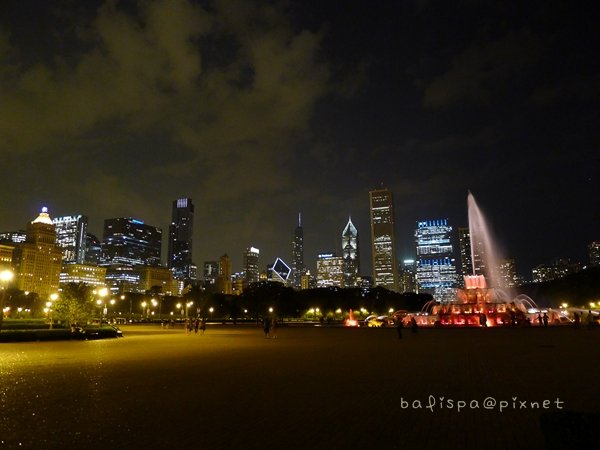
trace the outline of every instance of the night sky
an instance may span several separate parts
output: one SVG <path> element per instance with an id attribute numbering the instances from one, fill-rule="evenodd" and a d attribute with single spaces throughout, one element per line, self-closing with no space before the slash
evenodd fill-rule
<path id="1" fill-rule="evenodd" d="M 599 19 L 590 2 L 554 1 L 303 1 L 276 2 L 224 1 L 51 1 L 3 0 L 0 4 L 0 231 L 23 229 L 45 204 L 52 215 L 86 214 L 89 218 L 89 231 L 101 237 L 104 218 L 133 217 L 162 228 L 166 239 L 173 199 L 190 196 L 196 205 L 194 259 L 198 265 L 229 253 L 235 271 L 241 270 L 243 250 L 250 245 L 260 248 L 263 267 L 279 256 L 290 263 L 293 228 L 301 211 L 305 236 L 305 261 L 314 270 L 317 252 L 340 251 L 341 233 L 350 215 L 359 231 L 362 272 L 370 275 L 369 191 L 383 184 L 394 192 L 399 259 L 413 254 L 415 221 L 448 217 L 453 227 L 467 226 L 466 196 L 470 189 L 489 219 L 506 256 L 516 258 L 519 272 L 529 274 L 532 266 L 563 256 L 585 262 L 588 243 L 600 239 L 599 185 L 600 99 Z"/>

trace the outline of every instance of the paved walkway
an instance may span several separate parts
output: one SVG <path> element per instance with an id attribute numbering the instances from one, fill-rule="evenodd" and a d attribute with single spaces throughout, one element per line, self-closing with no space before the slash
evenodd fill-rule
<path id="1" fill-rule="evenodd" d="M 600 330 L 574 330 L 569 328 L 529 329 L 422 329 L 415 336 L 406 328 L 402 340 L 398 340 L 394 329 L 293 328 L 279 327 L 277 339 L 265 339 L 259 326 L 209 326 L 205 335 L 187 335 L 181 330 L 162 330 L 157 327 L 124 327 L 125 339 L 103 341 L 0 344 L 0 448 L 95 448 L 168 449 L 172 448 L 313 449 L 520 449 L 565 448 L 566 443 L 584 446 L 599 420 L 600 376 Z"/>

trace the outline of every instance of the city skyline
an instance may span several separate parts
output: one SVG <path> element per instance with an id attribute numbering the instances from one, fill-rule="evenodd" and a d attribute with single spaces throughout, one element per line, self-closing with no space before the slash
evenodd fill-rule
<path id="1" fill-rule="evenodd" d="M 447 254 L 457 261 L 454 265 L 459 276 L 463 274 L 471 274 L 472 268 L 470 259 L 466 261 L 469 267 L 464 268 L 462 234 L 468 233 L 468 227 L 456 227 L 445 219 L 415 220 L 415 227 L 412 231 L 412 254 L 396 254 L 396 270 L 400 272 L 404 259 L 419 259 L 420 244 L 416 237 L 422 227 L 433 222 L 449 225 L 450 231 L 447 236 L 451 241 L 452 252 Z M 246 260 L 247 254 L 250 250 L 256 252 L 260 251 L 262 255 L 260 259 L 259 272 L 269 272 L 268 266 L 278 259 L 293 267 L 294 239 L 300 229 L 303 234 L 303 228 L 301 224 L 299 213 L 297 225 L 292 233 L 292 248 L 289 255 L 285 254 L 285 249 L 278 250 L 268 246 L 266 250 L 250 245 L 246 249 L 235 250 L 232 255 L 227 252 L 220 252 L 220 256 L 212 255 L 198 263 L 199 268 L 227 254 L 234 273 L 243 272 L 247 264 Z M 163 233 L 161 228 L 148 223 L 139 218 L 127 217 L 103 219 L 104 229 L 102 235 L 106 233 L 107 227 L 112 228 L 114 223 L 121 223 L 141 227 L 137 232 L 143 233 L 147 229 L 159 234 L 160 246 L 160 263 L 164 268 L 169 266 L 169 254 L 168 249 L 170 236 Z M 319 261 L 322 254 L 329 253 L 341 258 L 345 254 L 344 243 L 344 234 L 351 224 L 354 232 L 358 232 L 352 223 L 352 219 L 348 218 L 339 234 L 339 241 L 337 246 L 319 250 L 314 256 L 304 261 L 304 265 L 314 276 Z M 530 267 L 522 267 L 516 272 L 522 276 L 524 281 L 531 281 L 532 276 L 536 277 L 532 271 L 538 266 L 551 266 L 558 261 L 563 265 L 570 259 L 558 257 L 536 263 Z M 49 215 L 54 225 L 59 224 L 66 219 L 79 218 L 83 217 L 87 222 L 88 216 L 77 212 L 78 216 L 67 216 L 61 217 L 53 215 L 51 210 L 45 206 L 41 208 L 43 214 Z M 370 263 L 370 258 L 366 258 L 357 275 L 372 277 L 372 267 Z M 590 254 L 589 246 L 598 243 L 593 241 L 585 244 L 585 257 L 580 260 L 570 260 L 574 264 L 587 265 Z M 0 234 L 24 233 L 30 221 L 26 221 L 23 227 L 16 230 L 0 230 Z M 510 255 L 501 254 L 503 263 L 506 258 L 512 260 L 514 265 L 515 258 Z M 197 280 L 204 279 L 205 275 L 199 270 L 197 274 Z M 378 189 L 370 193 L 386 193 L 385 189 Z M 176 206 L 180 198 L 170 203 Z M 184 199 L 192 204 L 192 198 Z M 89 235 L 94 235 L 92 231 L 87 230 Z M 369 242 L 369 251 L 373 251 Z M 460 285 L 460 278 L 455 280 Z M 154 252 L 159 252 L 158 246 Z M 70 263 L 68 259 L 62 262 Z M 154 260 L 158 261 L 155 255 Z M 470 242 L 468 246 L 470 252 Z M 304 249 L 304 244 L 300 247 Z M 264 256 L 265 254 L 274 256 Z"/>
<path id="2" fill-rule="evenodd" d="M 259 247 L 265 265 L 280 257 L 291 265 L 291 242 L 298 212 L 302 212 L 304 259 L 313 270 L 317 254 L 330 251 L 340 252 L 340 234 L 349 215 L 362 238 L 361 273 L 370 274 L 368 192 L 383 184 L 394 193 L 398 261 L 414 256 L 414 231 L 419 220 L 446 218 L 455 229 L 467 226 L 466 192 L 471 189 L 488 218 L 505 255 L 516 259 L 518 273 L 529 274 L 532 267 L 559 257 L 585 262 L 589 243 L 598 240 L 600 214 L 593 200 L 599 194 L 597 152 L 600 139 L 598 102 L 600 71 L 595 62 L 598 34 L 594 16 L 583 7 L 559 1 L 519 5 L 502 2 L 347 2 L 342 10 L 336 5 L 314 1 L 271 2 L 175 0 L 171 2 L 148 1 L 33 2 L 8 0 L 2 4 L 0 18 L 0 152 L 3 162 L 0 184 L 0 231 L 20 230 L 47 205 L 53 217 L 83 214 L 89 217 L 88 231 L 100 238 L 104 218 L 137 217 L 167 233 L 170 225 L 169 204 L 178 197 L 195 199 L 193 253 L 198 268 L 226 253 L 239 269 L 245 248 Z"/>

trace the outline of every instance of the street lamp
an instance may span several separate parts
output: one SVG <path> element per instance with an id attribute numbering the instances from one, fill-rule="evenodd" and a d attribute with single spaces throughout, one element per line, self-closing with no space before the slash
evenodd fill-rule
<path id="1" fill-rule="evenodd" d="M 106 315 L 107 311 L 106 304 L 104 299 L 108 294 L 108 289 L 105 287 L 97 291 L 97 294 L 100 298 L 97 302 L 98 305 L 103 305 L 103 308 L 100 320 L 100 326 L 102 325 L 105 314 Z"/>
<path id="2" fill-rule="evenodd" d="M 7 269 L 0 272 L 0 286 L 2 290 L 0 297 L 0 330 L 1 328 L 4 315 L 4 306 L 6 295 L 6 289 L 8 285 L 14 277 L 14 273 L 11 270 Z"/>
<path id="3" fill-rule="evenodd" d="M 115 299 L 111 299 L 109 303 L 110 303 L 111 307 L 113 307 L 113 318 L 115 314 L 114 311 L 115 310 L 114 305 L 116 304 L 116 300 Z"/>
<path id="4" fill-rule="evenodd" d="M 49 318 L 50 324 L 49 329 L 53 329 L 53 313 L 54 303 L 58 298 L 58 294 L 54 293 L 50 295 L 50 301 L 46 303 L 46 305 L 49 311 Z"/>
<path id="5" fill-rule="evenodd" d="M 133 299 L 130 295 L 130 300 L 129 317 L 129 321 L 131 321 L 132 317 L 132 301 Z M 122 301 L 126 299 L 126 297 L 125 295 L 121 295 L 120 298 Z"/>
<path id="6" fill-rule="evenodd" d="M 144 301 L 141 303 L 142 311 L 142 318 L 144 314 L 144 313 L 146 310 L 147 303 L 148 302 Z"/>
<path id="7" fill-rule="evenodd" d="M 159 305 L 159 312 L 158 316 L 160 321 L 162 319 L 161 314 L 162 316 L 161 308 L 162 310 L 162 303 L 159 297 L 159 301 L 157 303 L 157 300 L 153 298 L 152 297 L 151 302 L 151 303 L 154 309 L 157 305 Z"/>
<path id="8" fill-rule="evenodd" d="M 211 316 L 211 320 L 212 322 L 212 318 L 214 309 L 213 307 L 210 307 L 209 310 Z"/>

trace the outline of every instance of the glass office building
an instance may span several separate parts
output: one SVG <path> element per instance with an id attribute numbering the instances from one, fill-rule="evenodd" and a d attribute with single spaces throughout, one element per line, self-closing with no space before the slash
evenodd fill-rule
<path id="1" fill-rule="evenodd" d="M 437 301 L 450 301 L 454 299 L 458 278 L 452 243 L 452 228 L 446 219 L 418 221 L 415 232 L 416 252 L 416 275 L 419 292 L 427 292 L 433 295 Z"/>

